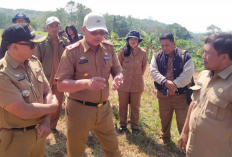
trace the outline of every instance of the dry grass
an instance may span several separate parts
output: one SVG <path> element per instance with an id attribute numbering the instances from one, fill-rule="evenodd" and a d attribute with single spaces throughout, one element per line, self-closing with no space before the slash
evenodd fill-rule
<path id="1" fill-rule="evenodd" d="M 177 144 L 178 137 L 179 137 L 175 119 L 175 114 L 173 120 L 171 131 L 172 137 L 170 142 L 166 145 L 161 145 L 157 143 L 160 136 L 161 125 L 159 116 L 157 100 L 156 99 L 156 92 L 153 84 L 153 80 L 150 76 L 149 72 L 149 68 L 148 66 L 146 72 L 144 76 L 145 84 L 145 89 L 143 95 L 142 94 L 140 117 L 140 132 L 137 136 L 130 133 L 119 135 L 118 133 L 119 147 L 123 157 L 184 157 L 185 155 L 181 153 L 178 149 Z M 64 110 L 63 108 L 60 120 L 59 120 L 57 129 L 62 132 L 61 135 L 55 136 L 51 134 L 49 136 L 47 139 L 47 146 L 46 157 L 66 157 L 66 130 L 64 114 Z M 99 142 L 93 133 L 90 132 L 87 143 L 87 148 L 85 152 L 85 157 L 103 157 L 104 155 Z M 116 130 L 118 131 L 119 124 L 118 109 L 118 97 L 116 91 L 111 90 L 109 99 L 111 103 L 114 121 Z M 112 82 L 112 80 L 109 81 Z"/>

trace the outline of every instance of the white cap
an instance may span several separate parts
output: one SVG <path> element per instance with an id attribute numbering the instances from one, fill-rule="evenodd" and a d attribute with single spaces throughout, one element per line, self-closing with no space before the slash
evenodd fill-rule
<path id="1" fill-rule="evenodd" d="M 59 19 L 56 17 L 52 16 L 48 18 L 47 18 L 46 22 L 46 26 L 54 22 L 56 22 L 60 23 Z"/>
<path id="2" fill-rule="evenodd" d="M 88 31 L 93 31 L 101 29 L 106 31 L 107 32 L 108 32 L 105 22 L 105 20 L 102 14 L 96 13 L 92 13 L 94 12 L 90 13 L 85 16 L 83 26 L 85 26 L 86 27 Z"/>

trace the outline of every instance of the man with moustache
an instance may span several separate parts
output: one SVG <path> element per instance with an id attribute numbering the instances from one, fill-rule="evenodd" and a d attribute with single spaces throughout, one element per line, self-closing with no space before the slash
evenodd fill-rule
<path id="1" fill-rule="evenodd" d="M 38 58 L 42 64 L 46 78 L 49 80 L 49 83 L 52 90 L 53 95 L 55 95 L 59 103 L 59 107 L 56 113 L 53 113 L 51 117 L 51 129 L 54 134 L 58 135 L 59 131 L 56 129 L 57 123 L 59 119 L 62 106 L 63 99 L 64 93 L 57 90 L 57 84 L 55 80 L 54 81 L 55 74 L 58 68 L 60 60 L 64 50 L 65 50 L 65 46 L 69 45 L 70 43 L 68 39 L 61 36 L 59 36 L 59 32 L 60 28 L 61 28 L 59 19 L 56 17 L 52 16 L 48 18 L 47 18 L 45 27 L 48 32 L 48 35 L 46 39 L 37 45 L 37 49 L 35 54 Z"/>
<path id="2" fill-rule="evenodd" d="M 199 74 L 196 85 L 190 88 L 193 90 L 192 98 L 192 102 L 189 107 L 188 113 L 183 130 L 179 138 L 178 142 L 178 146 L 181 152 L 186 152 L 186 157 L 231 157 L 232 153 L 232 34 L 230 33 L 221 32 L 212 35 L 205 39 L 204 52 L 202 56 L 206 70 L 203 71 Z"/>
<path id="3" fill-rule="evenodd" d="M 160 42 L 162 51 L 156 53 L 153 57 L 151 61 L 150 68 L 150 73 L 155 82 L 154 83 L 157 90 L 157 95 L 159 106 L 159 113 L 161 121 L 162 129 L 162 134 L 159 143 L 164 144 L 170 140 L 171 136 L 170 132 L 173 113 L 175 111 L 178 130 L 180 135 L 187 115 L 188 109 L 187 96 L 188 86 L 190 83 L 193 75 L 194 69 L 194 64 L 192 59 L 189 53 L 182 50 L 176 47 L 174 40 L 173 34 L 165 34 L 160 37 Z"/>

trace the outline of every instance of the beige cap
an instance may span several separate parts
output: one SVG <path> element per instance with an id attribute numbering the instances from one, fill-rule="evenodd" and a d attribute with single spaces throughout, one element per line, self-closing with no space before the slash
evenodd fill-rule
<path id="1" fill-rule="evenodd" d="M 56 22 L 60 23 L 59 19 L 57 17 L 53 16 L 52 16 L 48 18 L 47 18 L 46 22 L 46 26 L 54 22 Z"/>
<path id="2" fill-rule="evenodd" d="M 96 13 L 92 13 L 94 12 L 90 13 L 85 16 L 83 26 L 85 26 L 86 27 L 88 31 L 93 31 L 101 29 L 106 31 L 107 32 L 108 32 L 105 22 L 105 20 L 102 14 Z"/>

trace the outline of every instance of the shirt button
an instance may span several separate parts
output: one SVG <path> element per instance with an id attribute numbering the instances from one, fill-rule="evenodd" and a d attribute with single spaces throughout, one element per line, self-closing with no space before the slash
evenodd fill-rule
<path id="1" fill-rule="evenodd" d="M 196 121 L 197 119 L 195 116 L 194 120 Z"/>
<path id="2" fill-rule="evenodd" d="M 176 70 L 175 67 L 174 70 Z"/>

